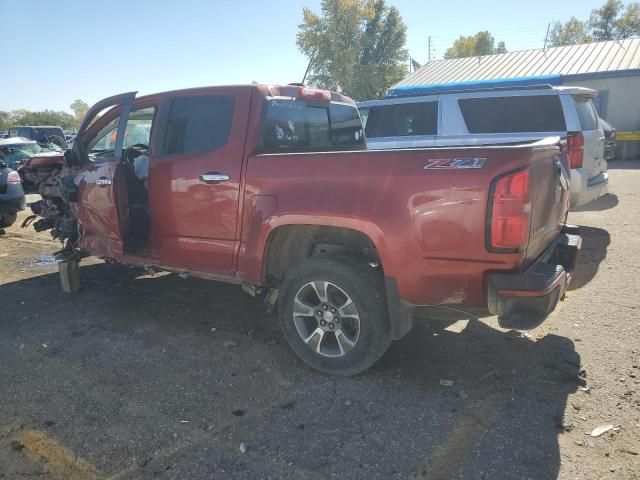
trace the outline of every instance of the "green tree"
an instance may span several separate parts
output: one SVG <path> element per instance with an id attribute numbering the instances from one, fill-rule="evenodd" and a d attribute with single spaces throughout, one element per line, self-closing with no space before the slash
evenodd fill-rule
<path id="1" fill-rule="evenodd" d="M 549 36 L 549 44 L 553 46 L 579 44 L 594 41 L 601 41 L 627 38 L 640 35 L 640 3 L 630 3 L 625 7 L 621 0 L 607 0 L 600 8 L 592 10 L 589 20 L 585 22 L 573 17 L 565 23 L 555 21 Z"/>
<path id="2" fill-rule="evenodd" d="M 605 4 L 601 7 L 592 11 L 589 23 L 593 39 L 597 41 L 604 40 L 610 40 L 617 37 L 617 26 L 620 14 L 623 8 L 622 0 L 607 0 Z"/>
<path id="3" fill-rule="evenodd" d="M 0 111 L 0 130 L 5 130 L 12 127 L 13 125 L 13 121 L 11 113 L 6 111 Z"/>
<path id="4" fill-rule="evenodd" d="M 37 112 L 33 112 L 25 110 L 16 110 L 12 112 L 14 126 L 23 125 L 51 125 L 60 126 L 66 130 L 73 128 L 75 124 L 75 118 L 69 113 L 62 111 L 45 110 Z"/>
<path id="5" fill-rule="evenodd" d="M 548 40 L 548 45 L 553 46 L 560 46 L 587 43 L 593 40 L 588 32 L 588 26 L 582 21 L 573 16 L 565 23 L 556 20 L 550 30 Z"/>
<path id="6" fill-rule="evenodd" d="M 617 35 L 618 38 L 627 38 L 640 35 L 640 3 L 633 3 L 628 5 L 626 9 L 616 23 Z"/>
<path id="7" fill-rule="evenodd" d="M 75 118 L 76 128 L 79 126 L 83 119 L 89 109 L 89 105 L 85 102 L 80 99 L 76 99 L 70 106 L 71 109 L 74 113 Z"/>
<path id="8" fill-rule="evenodd" d="M 303 24 L 300 25 L 296 43 L 300 51 L 310 59 L 309 81 L 319 87 L 342 91 L 357 100 L 379 97 L 385 94 L 388 87 L 403 78 L 407 73 L 406 61 L 409 55 L 404 47 L 406 40 L 406 27 L 397 9 L 386 5 L 385 0 L 321 0 L 321 14 L 316 14 L 306 7 L 303 11 Z"/>
<path id="9" fill-rule="evenodd" d="M 496 46 L 494 37 L 487 31 L 482 31 L 470 36 L 460 36 L 445 53 L 445 59 L 459 58 L 505 53 L 507 52 L 505 43 L 501 41 Z"/>

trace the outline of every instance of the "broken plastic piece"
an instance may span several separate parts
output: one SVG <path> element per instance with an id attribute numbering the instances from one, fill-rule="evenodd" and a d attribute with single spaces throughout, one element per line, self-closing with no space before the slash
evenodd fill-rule
<path id="1" fill-rule="evenodd" d="M 598 437 L 609 431 L 613 429 L 615 427 L 611 424 L 606 424 L 595 428 L 590 432 L 590 436 L 593 437 Z"/>

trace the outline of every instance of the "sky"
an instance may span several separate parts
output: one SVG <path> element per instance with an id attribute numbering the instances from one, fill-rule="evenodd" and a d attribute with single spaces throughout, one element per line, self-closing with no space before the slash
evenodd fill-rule
<path id="1" fill-rule="evenodd" d="M 295 42 L 304 7 L 320 12 L 320 0 L 288 0 L 277 2 L 250 0 L 59 0 L 0 0 L 0 14 L 3 72 L 0 76 L 0 110 L 26 109 L 33 110 L 53 109 L 70 111 L 69 106 L 77 97 L 91 104 L 105 97 L 127 91 L 138 91 L 140 95 L 169 90 L 202 86 L 257 82 L 266 83 L 301 82 L 308 61 L 297 49 Z M 431 58 L 442 58 L 445 51 L 459 35 L 471 35 L 481 30 L 490 30 L 498 42 L 504 40 L 509 51 L 542 47 L 549 21 L 566 20 L 573 15 L 585 20 L 605 0 L 539 0 L 535 2 L 518 2 L 463 0 L 432 1 L 422 0 L 387 0 L 388 4 L 397 7 L 407 26 L 407 47 L 412 58 L 424 64 L 428 57 L 427 38 L 431 36 Z"/>

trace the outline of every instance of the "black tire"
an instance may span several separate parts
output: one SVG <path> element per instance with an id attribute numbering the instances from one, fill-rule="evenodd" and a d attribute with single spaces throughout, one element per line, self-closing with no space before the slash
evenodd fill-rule
<path id="1" fill-rule="evenodd" d="M 278 311 L 282 330 L 287 341 L 296 354 L 306 363 L 315 369 L 328 374 L 344 376 L 355 375 L 369 368 L 380 359 L 390 346 L 391 342 L 388 313 L 382 272 L 373 268 L 364 260 L 323 256 L 307 258 L 290 271 L 282 284 L 278 300 Z M 308 288 L 309 282 L 329 282 L 326 298 L 330 297 L 329 293 L 334 292 L 334 297 L 346 294 L 351 299 L 359 317 L 359 333 L 352 347 L 345 354 L 337 339 L 337 332 L 326 332 L 315 345 L 305 342 L 294 320 L 294 301 L 303 288 Z M 327 348 L 332 347 L 330 340 L 335 340 L 335 348 L 340 348 L 339 356 L 326 356 L 314 350 L 324 341 Z M 348 318 L 340 318 L 336 314 L 338 329 L 342 320 L 346 331 L 345 322 L 351 322 Z M 309 315 L 302 318 L 306 322 L 310 322 L 312 330 L 314 318 Z M 318 329 L 321 322 L 316 319 Z"/>
<path id="2" fill-rule="evenodd" d="M 49 137 L 49 142 L 52 143 L 61 148 L 66 148 L 66 142 L 62 137 L 55 135 L 53 135 Z"/>
<path id="3" fill-rule="evenodd" d="M 14 224 L 17 218 L 17 214 L 15 213 L 11 213 L 13 214 L 8 214 L 1 217 L 0 218 L 0 229 L 7 228 Z"/>

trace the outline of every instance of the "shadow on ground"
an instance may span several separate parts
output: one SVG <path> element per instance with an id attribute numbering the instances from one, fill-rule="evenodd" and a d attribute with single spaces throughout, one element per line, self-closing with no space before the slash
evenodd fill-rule
<path id="1" fill-rule="evenodd" d="M 607 249 L 611 240 L 608 231 L 600 228 L 580 226 L 580 235 L 582 238 L 582 247 L 570 285 L 568 290 L 576 290 L 583 287 L 593 279 L 598 271 L 600 265 L 606 257 L 607 253 Z"/>
<path id="2" fill-rule="evenodd" d="M 40 431 L 91 464 L 102 475 L 117 475 L 119 479 L 158 478 L 357 478 L 378 479 L 519 478 L 556 479 L 559 468 L 558 436 L 572 427 L 563 417 L 567 396 L 579 386 L 580 359 L 571 340 L 551 334 L 535 342 L 515 332 L 503 333 L 475 320 L 459 333 L 443 329 L 441 324 L 423 322 L 394 346 L 370 372 L 351 378 L 333 378 L 310 370 L 291 353 L 262 303 L 243 294 L 238 287 L 169 275 L 149 278 L 134 270 L 116 273 L 103 264 L 82 267 L 84 289 L 77 295 L 63 295 L 59 290 L 57 275 L 47 275 L 0 286 L 3 308 L 0 318 L 0 469 L 9 479 L 17 472 L 26 475 L 57 473 L 55 461 L 31 454 L 19 440 L 24 431 Z M 441 386 L 440 380 L 453 380 L 453 386 Z M 248 449 L 243 455 L 238 449 L 242 441 Z"/>
<path id="3" fill-rule="evenodd" d="M 572 208 L 571 212 L 601 211 L 608 210 L 614 208 L 619 204 L 619 200 L 616 194 L 607 194 L 587 204 L 577 207 Z"/>

